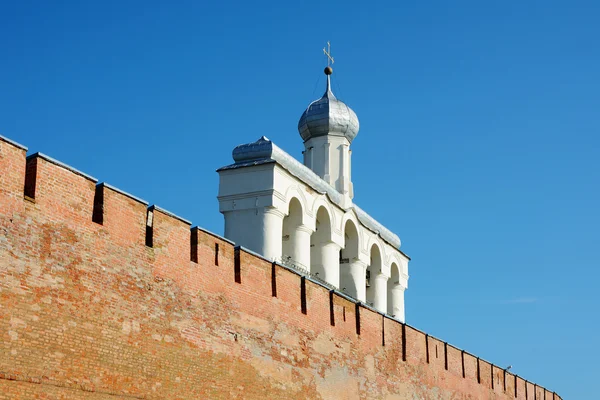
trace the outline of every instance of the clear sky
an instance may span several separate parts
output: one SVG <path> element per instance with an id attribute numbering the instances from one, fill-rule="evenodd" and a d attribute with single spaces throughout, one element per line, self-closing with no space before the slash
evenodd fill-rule
<path id="1" fill-rule="evenodd" d="M 600 352 L 597 342 L 600 319 L 598 311 L 600 198 L 600 4 L 592 1 L 472 1 L 357 2 L 331 1 L 252 1 L 126 2 L 6 2 L 0 4 L 0 134 L 40 151 L 215 232 L 224 232 L 216 198 L 219 181 L 215 169 L 231 162 L 232 147 L 266 136 L 300 160 L 303 147 L 296 124 L 305 107 L 324 91 L 322 46 L 330 39 L 334 58 L 333 91 L 356 111 L 362 127 L 353 145 L 353 177 L 356 203 L 402 238 L 402 249 L 411 256 L 409 288 L 406 293 L 407 323 L 501 366 L 513 365 L 513 372 L 569 398 L 591 398 L 599 374 Z"/>

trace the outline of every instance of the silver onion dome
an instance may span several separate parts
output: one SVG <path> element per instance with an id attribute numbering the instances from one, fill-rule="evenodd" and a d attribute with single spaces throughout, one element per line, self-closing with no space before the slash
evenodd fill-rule
<path id="1" fill-rule="evenodd" d="M 330 78 L 332 71 L 329 66 L 325 71 L 327 78 L 327 84 L 325 93 L 321 98 L 312 102 L 304 112 L 301 117 L 298 124 L 298 129 L 301 136 L 305 142 L 311 138 L 328 135 L 339 136 L 345 136 L 351 143 L 359 131 L 359 122 L 357 117 L 353 110 L 341 101 L 339 101 L 331 91 Z"/>

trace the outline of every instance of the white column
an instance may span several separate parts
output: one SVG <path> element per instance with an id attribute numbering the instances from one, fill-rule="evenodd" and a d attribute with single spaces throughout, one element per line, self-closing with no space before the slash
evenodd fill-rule
<path id="1" fill-rule="evenodd" d="M 282 253 L 282 231 L 284 214 L 280 211 L 274 208 L 264 208 L 263 214 L 262 235 L 263 237 L 262 250 L 257 250 L 258 253 L 263 255 L 267 259 L 272 260 L 281 261 Z"/>
<path id="2" fill-rule="evenodd" d="M 330 144 L 331 143 L 327 142 L 323 144 L 324 152 L 324 170 L 323 168 L 324 173 L 323 178 L 327 183 L 331 184 L 330 173 Z"/>
<path id="3" fill-rule="evenodd" d="M 335 243 L 330 242 L 323 245 L 321 252 L 321 260 L 315 260 L 312 262 L 320 262 L 320 270 L 323 270 L 325 275 L 321 278 L 328 283 L 338 288 L 340 284 L 339 269 L 339 252 L 341 247 Z"/>
<path id="4" fill-rule="evenodd" d="M 351 287 L 347 288 L 347 292 L 352 296 L 363 302 L 367 301 L 366 300 L 366 272 L 367 264 L 359 260 L 353 260 L 349 265 L 350 274 L 351 278 Z"/>
<path id="5" fill-rule="evenodd" d="M 310 272 L 310 238 L 313 231 L 308 227 L 304 225 L 299 225 L 296 229 L 294 237 L 294 241 L 292 249 L 292 254 L 290 255 L 296 264 Z"/>
<path id="6" fill-rule="evenodd" d="M 347 161 L 348 159 L 347 164 L 348 180 L 351 181 L 351 161 L 352 149 L 351 151 L 348 145 Z"/>
<path id="7" fill-rule="evenodd" d="M 305 146 L 305 151 L 303 152 L 304 160 L 304 165 L 311 169 L 312 171 L 313 167 L 313 146 L 307 146 L 306 148 Z"/>
<path id="8" fill-rule="evenodd" d="M 404 298 L 404 294 L 405 288 L 399 284 L 395 284 L 390 292 L 390 297 L 388 305 L 388 314 L 392 315 L 394 318 L 403 322 L 405 321 Z"/>
<path id="9" fill-rule="evenodd" d="M 340 146 L 341 150 L 341 159 L 342 169 L 340 172 L 340 191 L 343 195 L 348 193 L 348 188 L 347 165 L 347 152 L 348 148 L 347 144 L 343 144 Z"/>
<path id="10" fill-rule="evenodd" d="M 351 163 L 352 149 L 351 151 L 348 147 L 348 189 L 349 197 L 352 199 L 354 197 L 353 192 L 353 185 L 351 175 Z"/>
<path id="11" fill-rule="evenodd" d="M 388 278 L 383 274 L 379 273 L 375 277 L 371 277 L 372 290 L 374 290 L 374 300 L 373 307 L 378 310 L 384 313 L 387 311 L 387 282 Z"/>

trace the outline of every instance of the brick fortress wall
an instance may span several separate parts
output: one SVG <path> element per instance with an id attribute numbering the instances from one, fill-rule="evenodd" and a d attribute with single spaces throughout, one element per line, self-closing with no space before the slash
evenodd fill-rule
<path id="1" fill-rule="evenodd" d="M 282 266 L 267 261 L 172 214 L 114 188 L 43 155 L 26 156 L 25 148 L 0 136 L 0 399 L 231 399 L 358 399 L 371 398 L 559 400 L 559 396 L 451 345 L 383 315 Z"/>

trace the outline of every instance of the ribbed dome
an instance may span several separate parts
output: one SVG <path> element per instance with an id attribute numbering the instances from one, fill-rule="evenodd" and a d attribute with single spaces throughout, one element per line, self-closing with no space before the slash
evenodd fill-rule
<path id="1" fill-rule="evenodd" d="M 344 103 L 338 100 L 332 92 L 330 88 L 330 76 L 327 74 L 327 86 L 324 95 L 319 99 L 312 102 L 304 112 L 301 117 L 298 124 L 298 129 L 302 138 L 305 142 L 311 138 L 325 135 L 344 136 L 351 142 L 356 136 L 359 130 L 359 122 L 357 117 L 353 110 Z"/>

